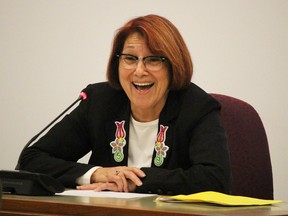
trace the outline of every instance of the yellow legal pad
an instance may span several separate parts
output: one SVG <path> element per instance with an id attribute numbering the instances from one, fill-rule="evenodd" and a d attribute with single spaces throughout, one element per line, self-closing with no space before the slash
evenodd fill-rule
<path id="1" fill-rule="evenodd" d="M 229 195 L 217 192 L 209 191 L 205 191 L 207 192 L 203 192 L 187 195 L 179 195 L 167 197 L 160 197 L 156 200 L 158 201 L 169 202 L 200 202 L 211 203 L 220 205 L 231 206 L 242 206 L 263 205 L 268 205 L 278 203 L 283 201 L 279 200 L 270 200 L 254 198 L 242 196 Z"/>

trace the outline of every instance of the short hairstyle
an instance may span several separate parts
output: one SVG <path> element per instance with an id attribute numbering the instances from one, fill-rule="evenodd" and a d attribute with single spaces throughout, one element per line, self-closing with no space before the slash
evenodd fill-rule
<path id="1" fill-rule="evenodd" d="M 122 89 L 119 79 L 119 73 L 118 69 L 119 65 L 119 60 L 116 56 L 122 52 L 126 40 L 129 35 L 136 32 L 141 34 L 145 39 L 148 47 L 153 54 L 165 57 L 169 60 L 169 69 L 170 81 L 169 90 L 178 90 L 186 88 L 190 84 L 193 72 L 193 67 L 191 57 L 188 49 L 179 31 L 170 21 L 163 17 L 156 15 L 148 15 L 135 18 L 127 22 L 124 26 L 119 29 L 114 38 L 107 69 L 107 80 L 111 86 L 117 89 Z"/>

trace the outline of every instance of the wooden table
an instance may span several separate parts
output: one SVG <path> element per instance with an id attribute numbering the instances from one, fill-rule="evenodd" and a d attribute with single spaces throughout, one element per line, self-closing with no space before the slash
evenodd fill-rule
<path id="1" fill-rule="evenodd" d="M 288 215 L 288 203 L 282 203 L 266 206 L 238 207 L 228 207 L 206 204 L 178 203 L 171 203 L 155 202 L 156 196 L 141 198 L 132 198 L 128 199 L 120 198 L 79 197 L 75 196 L 29 196 L 7 195 L 3 195 L 0 215 L 90 215 L 105 216 L 109 215 L 126 216 L 164 216 L 177 215 L 181 216 L 188 215 L 209 215 L 213 216 L 226 215 L 239 215 L 243 216 L 258 215 L 262 216 L 271 215 Z"/>

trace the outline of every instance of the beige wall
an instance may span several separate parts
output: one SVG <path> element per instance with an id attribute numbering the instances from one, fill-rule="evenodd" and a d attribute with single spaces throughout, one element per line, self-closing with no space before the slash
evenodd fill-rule
<path id="1" fill-rule="evenodd" d="M 288 78 L 288 0 L 282 0 L 170 0 L 146 1 L 124 0 L 101 0 L 0 0 L 0 96 L 1 102 L 0 123 L 0 165 L 0 169 L 14 169 L 20 151 L 27 141 L 70 104 L 87 84 L 105 80 L 105 69 L 113 35 L 117 28 L 132 17 L 152 13 L 164 16 L 171 20 L 181 31 L 189 47 L 194 62 L 195 70 L 193 81 L 208 91 L 230 95 L 246 100 L 254 106 L 262 118 L 267 131 L 269 141 L 274 172 L 275 198 L 288 201 L 288 193 L 287 189 L 288 175 L 287 169 L 288 135 L 287 125 L 288 119 L 288 98 L 286 94 Z"/>

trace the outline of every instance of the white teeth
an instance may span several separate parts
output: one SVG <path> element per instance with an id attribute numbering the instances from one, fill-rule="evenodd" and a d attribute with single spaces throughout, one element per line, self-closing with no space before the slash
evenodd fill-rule
<path id="1" fill-rule="evenodd" d="M 134 82 L 133 84 L 138 86 L 142 86 L 140 87 L 144 86 L 148 86 L 154 84 L 152 82 L 150 83 L 136 83 Z"/>

